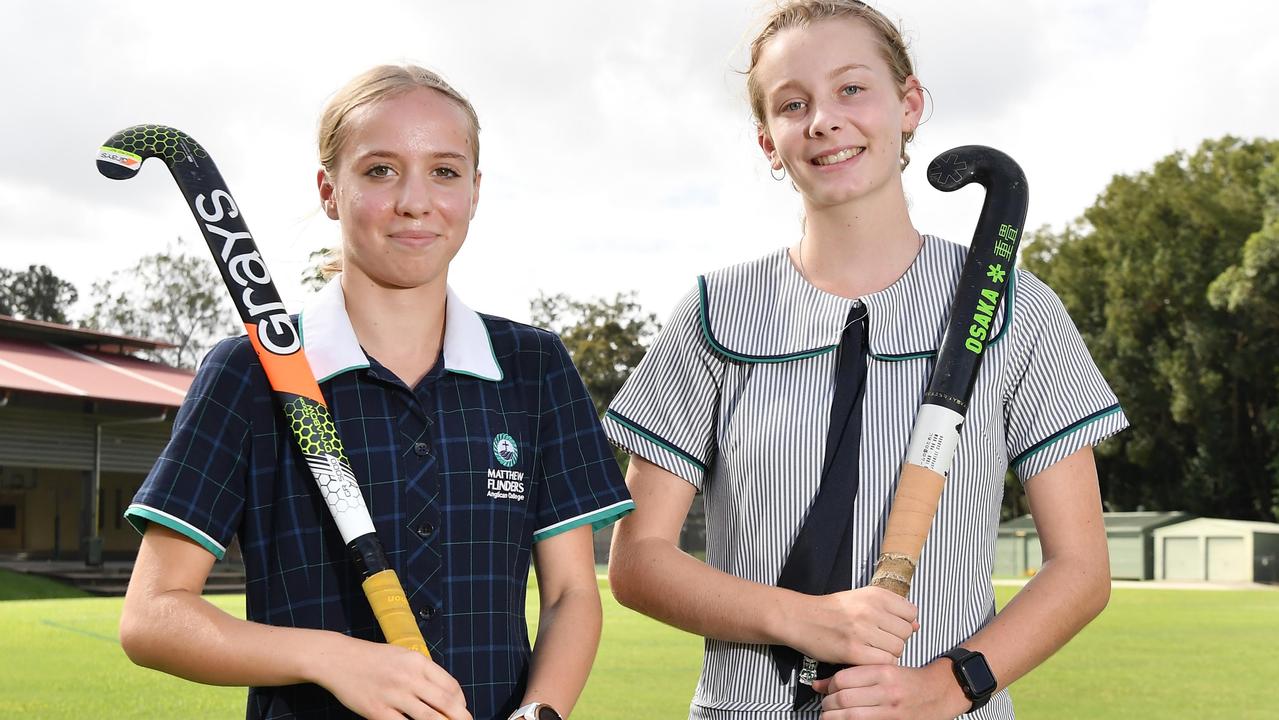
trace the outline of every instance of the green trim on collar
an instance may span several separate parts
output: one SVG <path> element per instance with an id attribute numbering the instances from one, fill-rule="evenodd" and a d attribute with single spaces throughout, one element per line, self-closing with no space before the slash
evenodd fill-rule
<path id="1" fill-rule="evenodd" d="M 125 517 L 138 532 L 144 534 L 148 522 L 154 522 L 186 537 L 198 544 L 212 554 L 216 559 L 221 560 L 227 550 L 201 530 L 174 516 L 159 510 L 138 504 L 133 504 L 125 511 Z"/>
<path id="2" fill-rule="evenodd" d="M 924 352 L 890 355 L 883 355 L 872 352 L 869 354 L 873 359 L 885 362 L 898 362 L 924 358 L 933 358 L 937 356 L 938 351 L 924 351 Z"/>
<path id="3" fill-rule="evenodd" d="M 533 537 L 533 543 L 539 542 L 590 523 L 593 533 L 615 522 L 623 516 L 635 510 L 634 500 L 628 499 L 586 514 L 555 524 L 534 532 Z"/>
<path id="4" fill-rule="evenodd" d="M 714 338 L 709 325 L 709 300 L 704 275 L 699 275 L 698 280 L 700 307 L 700 317 L 703 334 L 709 345 L 718 353 L 732 360 L 749 363 L 777 363 L 810 358 L 832 352 L 838 348 L 837 344 L 815 349 L 780 355 L 746 355 L 733 352 L 721 344 Z"/>
<path id="5" fill-rule="evenodd" d="M 838 348 L 838 344 L 822 346 L 811 349 L 773 355 L 751 355 L 733 351 L 715 337 L 710 323 L 710 311 L 709 287 L 707 276 L 701 274 L 698 279 L 699 316 L 702 334 L 712 351 L 729 360 L 746 363 L 778 363 L 812 358 L 832 352 Z M 987 344 L 988 349 L 999 343 L 1005 336 L 1015 317 L 1016 287 L 1020 269 L 1015 268 L 1009 277 L 1007 294 L 1002 304 L 1003 322 Z M 870 339 L 869 356 L 880 362 L 899 362 L 937 357 L 939 347 L 896 353 L 876 353 L 874 332 Z M 874 301 L 878 293 L 873 293 L 867 297 Z M 862 298 L 864 302 L 874 307 L 874 302 Z"/>
<path id="6" fill-rule="evenodd" d="M 706 472 L 706 466 L 691 454 L 677 447 L 668 441 L 645 429 L 634 422 L 609 408 L 604 415 L 644 438 L 677 455 L 693 465 L 702 472 Z"/>
<path id="7" fill-rule="evenodd" d="M 346 367 L 331 373 L 323 377 L 316 377 L 316 381 L 317 385 L 349 371 L 361 369 L 366 369 L 370 367 L 369 362 L 364 362 Z M 299 312 L 296 326 L 300 343 L 305 354 L 305 341 L 303 317 L 304 310 Z M 308 366 L 311 365 L 308 358 Z M 314 374 L 314 368 L 311 373 Z"/>
<path id="8" fill-rule="evenodd" d="M 491 334 L 481 314 L 474 313 L 478 319 L 484 331 L 485 336 L 494 365 L 497 369 L 498 373 L 497 377 L 490 377 L 459 369 L 449 368 L 447 364 L 447 357 L 445 360 L 445 371 L 456 374 L 494 382 L 501 382 L 505 377 L 504 372 L 496 356 L 495 350 L 493 346 Z"/>
<path id="9" fill-rule="evenodd" d="M 360 345 L 346 311 L 340 276 L 332 279 L 308 301 L 310 316 L 304 311 L 298 314 L 299 338 L 305 348 L 311 369 L 318 382 L 329 381 L 341 374 L 370 367 L 370 359 Z M 451 288 L 446 287 L 445 324 L 441 349 L 444 359 L 445 371 L 493 382 L 503 381 L 505 374 L 497 358 L 492 336 L 483 316 L 468 307 Z M 304 324 L 308 316 L 312 325 L 312 343 L 307 347 Z M 487 355 L 481 351 L 480 334 L 482 334 Z"/>

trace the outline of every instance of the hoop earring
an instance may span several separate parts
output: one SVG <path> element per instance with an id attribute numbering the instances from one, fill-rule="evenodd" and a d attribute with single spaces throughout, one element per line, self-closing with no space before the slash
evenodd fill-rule
<path id="1" fill-rule="evenodd" d="M 776 175 L 774 170 L 770 165 L 770 175 L 774 180 L 779 182 L 784 180 L 786 177 L 786 172 L 785 167 L 781 167 L 781 176 Z"/>

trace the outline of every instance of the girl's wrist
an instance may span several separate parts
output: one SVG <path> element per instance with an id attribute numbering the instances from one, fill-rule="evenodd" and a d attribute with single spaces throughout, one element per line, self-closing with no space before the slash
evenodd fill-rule
<path id="1" fill-rule="evenodd" d="M 364 642 L 338 632 L 319 630 L 305 632 L 307 637 L 301 642 L 296 644 L 296 652 L 290 654 L 294 666 L 289 669 L 302 681 L 328 688 L 329 674 L 334 668 L 344 667 L 343 657 L 346 644 L 353 642 Z"/>
<path id="2" fill-rule="evenodd" d="M 811 597 L 788 589 L 776 588 L 776 601 L 765 605 L 765 610 L 762 616 L 760 629 L 768 644 L 795 647 L 798 621 L 809 616 L 808 608 L 802 607 L 807 598 Z"/>
<path id="3" fill-rule="evenodd" d="M 954 674 L 951 660 L 943 657 L 935 660 L 922 668 L 923 672 L 927 673 L 926 684 L 936 705 L 946 713 L 945 717 L 952 718 L 968 712 L 972 705 L 972 701 L 967 698 Z"/>

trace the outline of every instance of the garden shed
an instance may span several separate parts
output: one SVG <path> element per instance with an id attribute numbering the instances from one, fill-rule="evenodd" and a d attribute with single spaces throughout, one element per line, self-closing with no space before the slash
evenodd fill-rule
<path id="1" fill-rule="evenodd" d="M 1206 518 L 1200 518 L 1155 530 L 1156 579 L 1166 580 L 1226 582 L 1253 582 L 1272 583 L 1279 582 L 1279 523 Z"/>
<path id="2" fill-rule="evenodd" d="M 1190 516 L 1182 511 L 1162 512 L 1113 512 L 1103 513 L 1108 543 L 1112 579 L 1151 579 L 1155 577 L 1156 564 L 1154 530 L 1185 522 Z M 1042 564 L 1041 546 L 1032 516 L 1024 515 L 999 525 L 994 576 L 1019 577 L 1033 575 Z"/>

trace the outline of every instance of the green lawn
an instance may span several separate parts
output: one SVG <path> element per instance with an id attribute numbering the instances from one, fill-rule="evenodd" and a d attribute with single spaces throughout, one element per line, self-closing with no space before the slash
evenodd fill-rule
<path id="1" fill-rule="evenodd" d="M 1279 716 L 1274 683 L 1279 667 L 1279 591 L 1187 591 L 1116 589 L 1108 611 L 1052 660 L 1012 688 L 1021 718 L 1042 718 L 1271 718 Z M 243 717 L 244 689 L 203 687 L 130 665 L 117 644 L 116 629 L 121 599 L 69 599 L 16 600 L 0 603 L 0 657 L 6 660 L 0 678 L 0 717 L 61 718 Z M 650 621 L 618 606 L 605 591 L 605 629 L 600 655 L 575 717 L 593 720 L 684 718 L 700 663 L 700 640 Z M 232 612 L 242 613 L 242 596 L 214 596 L 213 601 Z M 999 587 L 1000 603 L 1006 602 L 1016 588 Z M 14 579 L 2 575 L 0 588 Z"/>
<path id="2" fill-rule="evenodd" d="M 85 592 L 68 585 L 41 577 L 19 573 L 0 568 L 0 601 L 23 599 L 79 598 L 91 596 Z"/>

